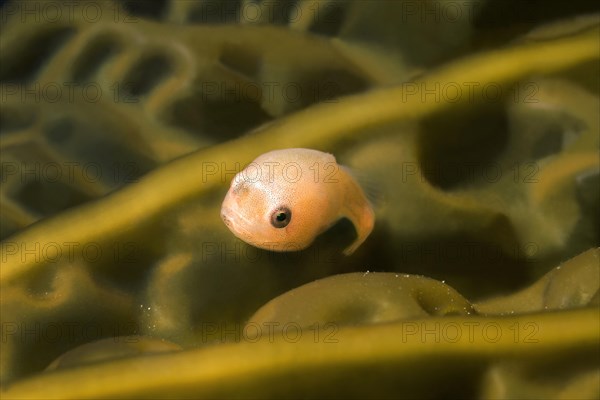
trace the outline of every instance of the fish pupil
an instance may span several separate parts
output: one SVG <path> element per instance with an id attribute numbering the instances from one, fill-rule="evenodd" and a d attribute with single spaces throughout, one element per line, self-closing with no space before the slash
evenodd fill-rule
<path id="1" fill-rule="evenodd" d="M 286 207 L 280 207 L 274 211 L 271 215 L 271 223 L 273 227 L 278 228 L 283 228 L 289 224 L 291 219 L 291 211 Z"/>

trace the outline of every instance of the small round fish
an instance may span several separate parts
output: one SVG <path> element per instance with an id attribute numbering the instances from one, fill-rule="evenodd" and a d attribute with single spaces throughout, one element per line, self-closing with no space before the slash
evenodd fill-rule
<path id="1" fill-rule="evenodd" d="M 304 148 L 290 148 L 268 152 L 258 157 L 234 177 L 222 204 L 221 217 L 228 228 L 240 239 L 256 247 L 276 251 L 296 251 L 308 247 L 318 235 L 326 230 L 341 218 L 348 218 L 354 225 L 357 235 L 355 241 L 344 250 L 344 254 L 350 255 L 362 244 L 372 231 L 374 224 L 374 213 L 372 207 L 360 186 L 345 167 L 338 164 L 332 154 Z"/>

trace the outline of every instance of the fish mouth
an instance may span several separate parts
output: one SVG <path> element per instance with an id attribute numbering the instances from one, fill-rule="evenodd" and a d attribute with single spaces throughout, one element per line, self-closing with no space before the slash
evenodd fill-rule
<path id="1" fill-rule="evenodd" d="M 228 208 L 223 208 L 221 211 L 221 218 L 226 226 L 238 237 L 242 238 L 243 237 L 249 237 L 249 231 L 243 227 L 243 218 Z"/>
<path id="2" fill-rule="evenodd" d="M 229 229 L 233 228 L 233 220 L 223 211 L 221 211 L 221 218 L 227 227 L 231 228 Z"/>

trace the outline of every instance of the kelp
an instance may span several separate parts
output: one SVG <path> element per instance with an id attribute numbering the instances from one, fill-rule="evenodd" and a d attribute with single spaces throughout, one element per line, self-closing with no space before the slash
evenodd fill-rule
<path id="1" fill-rule="evenodd" d="M 334 276 L 296 289 L 275 299 L 252 316 L 234 343 L 161 355 L 132 357 L 45 373 L 13 385 L 3 395 L 12 398 L 80 398 L 213 397 L 276 397 L 295 398 L 300 394 L 310 397 L 339 397 L 362 398 L 366 396 L 397 398 L 420 396 L 435 397 L 451 393 L 488 398 L 551 396 L 558 399 L 569 394 L 592 398 L 598 393 L 596 356 L 600 322 L 596 304 L 590 305 L 590 293 L 598 294 L 598 250 L 589 251 L 562 265 L 525 291 L 539 294 L 528 296 L 537 304 L 524 313 L 519 309 L 501 317 L 495 315 L 511 309 L 505 304 L 479 305 L 477 313 L 463 312 L 471 307 L 456 292 L 441 283 L 417 276 L 399 276 L 389 273 L 355 274 Z M 537 289 L 559 270 L 562 276 L 553 279 L 554 295 L 562 298 L 560 310 L 547 313 L 543 294 Z M 585 284 L 586 275 L 581 270 L 591 270 L 596 278 L 585 298 L 573 303 L 563 301 L 572 296 L 569 283 L 576 281 Z M 479 376 L 482 370 L 485 384 L 480 388 L 473 376 Z M 532 382 L 523 377 L 531 374 L 539 375 Z M 380 305 L 365 312 L 373 302 L 370 296 Z M 331 298 L 345 296 L 344 304 Z M 360 290 L 347 291 L 353 286 L 360 286 Z M 324 293 L 323 302 L 316 294 Z M 420 307 L 413 305 L 416 298 Z"/>

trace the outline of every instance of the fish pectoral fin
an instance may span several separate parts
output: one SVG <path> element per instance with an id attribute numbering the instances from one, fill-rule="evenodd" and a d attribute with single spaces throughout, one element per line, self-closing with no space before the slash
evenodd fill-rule
<path id="1" fill-rule="evenodd" d="M 349 246 L 343 250 L 343 253 L 345 256 L 349 256 L 353 254 L 356 250 L 362 243 L 362 241 L 359 241 L 358 239 L 354 241 L 352 245 Z"/>
<path id="2" fill-rule="evenodd" d="M 344 192 L 343 203 L 343 207 L 341 211 L 342 216 L 347 218 L 353 223 L 357 236 L 355 241 L 342 252 L 346 255 L 351 255 L 366 239 L 372 231 L 374 226 L 375 215 L 372 206 L 358 183 L 349 173 L 340 174 L 344 179 L 341 186 Z"/>
<path id="3" fill-rule="evenodd" d="M 351 209 L 347 209 L 345 215 L 353 223 L 357 236 L 357 237 L 353 243 L 345 249 L 343 250 L 343 254 L 347 256 L 353 254 L 358 247 L 364 242 L 373 230 L 375 217 L 374 212 L 369 203 L 365 201 L 365 203 L 360 207 L 355 207 Z"/>

